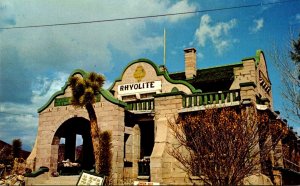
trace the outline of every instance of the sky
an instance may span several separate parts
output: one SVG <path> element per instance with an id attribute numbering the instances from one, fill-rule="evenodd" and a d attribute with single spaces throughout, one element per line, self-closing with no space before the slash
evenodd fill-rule
<path id="1" fill-rule="evenodd" d="M 282 105 L 283 101 L 280 93 L 281 89 L 280 77 L 273 64 L 270 56 L 274 44 L 280 48 L 286 48 L 289 39 L 298 37 L 300 30 L 300 0 L 280 0 L 193 0 L 189 1 L 163 0 L 114 0 L 104 1 L 88 0 L 84 1 L 58 0 L 0 0 L 0 139 L 10 144 L 13 139 L 20 138 L 23 143 L 23 148 L 29 150 L 33 147 L 37 132 L 38 124 L 38 115 L 37 110 L 45 104 L 56 91 L 60 90 L 73 70 L 78 69 L 100 73 L 106 77 L 105 88 L 109 87 L 121 74 L 128 63 L 139 58 L 147 58 L 159 65 L 163 64 L 163 34 L 166 29 L 166 65 L 169 72 L 175 72 L 184 71 L 184 49 L 192 47 L 197 48 L 197 65 L 199 69 L 239 62 L 246 57 L 254 56 L 256 51 L 260 49 L 264 51 L 266 58 L 271 81 L 274 104 L 274 110 L 280 110 L 284 118 L 284 112 Z M 197 12 L 195 13 L 113 21 L 100 21 L 168 14 L 184 13 L 182 12 Z M 86 22 L 92 23 L 8 29 L 4 28 Z M 291 123 L 296 131 L 300 134 L 300 124 Z"/>

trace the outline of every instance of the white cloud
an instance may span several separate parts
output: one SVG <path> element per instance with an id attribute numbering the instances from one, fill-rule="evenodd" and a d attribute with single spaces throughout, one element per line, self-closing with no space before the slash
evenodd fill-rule
<path id="1" fill-rule="evenodd" d="M 258 19 L 253 20 L 254 26 L 250 28 L 250 31 L 254 33 L 258 32 L 259 31 L 263 28 L 264 24 L 264 19 L 262 18 Z"/>
<path id="2" fill-rule="evenodd" d="M 296 25 L 300 23 L 300 13 L 296 13 L 295 15 L 290 16 L 289 20 L 289 24 L 292 25 Z"/>
<path id="3" fill-rule="evenodd" d="M 30 146 L 34 143 L 36 136 L 37 131 L 38 121 L 37 115 L 30 114 L 31 110 L 30 106 L 26 105 L 16 104 L 2 104 L 1 112 L 0 115 L 1 115 L 0 126 L 1 130 L 0 131 L 1 140 L 5 140 L 7 143 L 11 143 L 13 139 L 21 139 L 24 145 L 26 146 Z M 2 108 L 4 108 L 4 112 L 3 113 Z"/>
<path id="4" fill-rule="evenodd" d="M 231 20 L 227 22 L 223 22 L 215 23 L 213 26 L 211 17 L 206 14 L 201 17 L 201 18 L 199 26 L 195 32 L 195 36 L 197 41 L 200 46 L 205 47 L 207 41 L 211 41 L 215 48 L 219 54 L 222 54 L 224 50 L 230 46 L 231 46 L 232 42 L 227 36 L 228 36 L 230 31 L 235 27 L 237 23 L 236 19 L 231 19 Z"/>
<path id="5" fill-rule="evenodd" d="M 15 24 L 15 15 L 13 11 L 13 7 L 11 3 L 8 1 L 1 1 L 0 4 L 0 15 L 1 19 L 0 23 L 0 27 L 10 26 Z"/>
<path id="6" fill-rule="evenodd" d="M 8 30 L 0 30 L 0 51 L 5 51 L 1 55 L 1 67 L 8 67 L 9 73 L 0 76 L 0 82 L 1 88 L 7 88 L 11 84 L 25 86 L 13 86 L 18 95 L 25 97 L 26 101 L 20 102 L 13 98 L 6 102 L 1 102 L 1 111 L 17 115 L 4 114 L 0 115 L 0 129 L 10 124 L 12 127 L 5 130 L 0 130 L 1 139 L 9 139 L 23 136 L 29 144 L 34 141 L 37 128 L 37 109 L 44 105 L 56 91 L 60 90 L 65 83 L 70 72 L 78 68 L 90 71 L 100 71 L 105 74 L 110 73 L 114 67 L 119 65 L 119 61 L 113 61 L 112 50 L 116 50 L 124 55 L 134 58 L 148 52 L 154 53 L 163 46 L 162 31 L 154 31 L 149 29 L 149 25 L 155 24 L 160 26 L 166 23 L 175 24 L 194 15 L 190 14 L 183 16 L 172 16 L 155 18 L 76 25 Z M 194 11 L 197 8 L 188 1 L 133 1 L 129 0 L 123 1 L 102 1 L 86 0 L 85 2 L 77 1 L 45 0 L 41 1 L 29 0 L 1 0 L 0 5 L 0 27 L 35 25 L 114 19 L 121 18 L 152 15 L 190 11 Z M 11 95 L 1 93 L 2 100 L 7 101 Z M 11 74 L 17 74 L 23 76 L 20 78 Z M 112 83 L 107 81 L 105 87 Z"/>
<path id="7" fill-rule="evenodd" d="M 68 79 L 69 74 L 68 74 L 60 72 L 54 74 L 53 80 L 47 77 L 36 77 L 35 80 L 32 85 L 32 94 L 31 101 L 33 106 L 36 106 L 36 108 L 43 106 L 39 104 L 43 103 L 42 104 L 47 102 L 55 92 L 59 91 L 64 86 Z"/>
<path id="8" fill-rule="evenodd" d="M 44 105 L 41 104 L 46 103 L 54 93 L 61 89 L 67 80 L 68 74 L 59 72 L 54 74 L 54 78 L 50 80 L 49 78 L 45 77 L 35 77 L 32 86 L 32 91 L 31 104 L 12 103 L 10 102 L 5 103 L 1 102 L 0 113 L 1 117 L 0 124 L 1 131 L 0 132 L 1 139 L 5 139 L 9 144 L 13 139 L 20 138 L 25 145 L 30 146 L 34 143 L 36 136 L 37 129 L 38 125 L 38 118 L 37 109 Z"/>
<path id="9" fill-rule="evenodd" d="M 113 82 L 109 80 L 106 79 L 103 86 L 104 89 L 107 89 L 111 87 Z"/>
<path id="10" fill-rule="evenodd" d="M 197 58 L 199 59 L 203 59 L 204 58 L 204 54 L 201 52 L 197 52 Z"/>
<path id="11" fill-rule="evenodd" d="M 196 10 L 196 6 L 190 5 L 189 6 L 188 1 L 179 1 L 171 7 L 169 9 L 167 13 L 169 14 L 172 13 L 178 13 L 178 12 L 180 13 L 184 11 L 185 12 L 191 12 Z M 182 15 L 178 16 L 172 16 L 168 17 L 169 21 L 174 22 L 180 21 L 180 20 L 188 18 L 194 15 L 192 14 L 187 14 L 183 16 Z"/>
<path id="12" fill-rule="evenodd" d="M 171 16 L 160 18 L 153 18 L 111 22 L 65 26 L 12 30 L 4 30 L 2 44 L 0 48 L 8 46 L 15 46 L 21 59 L 31 67 L 41 71 L 49 68 L 55 70 L 81 68 L 85 67 L 86 70 L 90 70 L 96 67 L 103 72 L 108 72 L 112 70 L 115 64 L 112 63 L 111 49 L 116 49 L 127 54 L 133 59 L 146 51 L 154 51 L 163 46 L 162 34 L 158 36 L 147 31 L 146 22 L 162 23 L 164 21 L 168 21 L 174 23 L 192 16 L 194 14 L 189 14 L 185 16 Z M 154 15 L 186 11 L 192 11 L 197 8 L 186 1 L 180 1 L 171 4 L 171 1 L 129 1 L 120 3 L 119 1 L 99 1 L 73 2 L 71 3 L 57 0 L 51 1 L 35 1 L 31 3 L 29 1 L 20 0 L 16 1 L 4 1 L 10 4 L 10 13 L 3 16 L 8 19 L 14 19 L 17 27 L 18 26 L 61 23 L 113 19 L 140 16 Z M 90 66 L 86 69 L 87 64 Z M 115 10 L 117 6 L 118 11 Z"/>
<path id="13" fill-rule="evenodd" d="M 296 16 L 296 20 L 300 21 L 300 14 L 296 14 L 295 18 Z"/>

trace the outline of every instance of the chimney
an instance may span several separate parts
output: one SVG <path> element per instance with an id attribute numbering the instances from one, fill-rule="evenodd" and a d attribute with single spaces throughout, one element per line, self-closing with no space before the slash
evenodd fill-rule
<path id="1" fill-rule="evenodd" d="M 197 71 L 196 64 L 196 49 L 194 48 L 186 48 L 188 49 L 184 49 L 185 55 L 185 73 L 186 79 L 190 79 L 194 77 L 196 74 L 196 69 Z"/>

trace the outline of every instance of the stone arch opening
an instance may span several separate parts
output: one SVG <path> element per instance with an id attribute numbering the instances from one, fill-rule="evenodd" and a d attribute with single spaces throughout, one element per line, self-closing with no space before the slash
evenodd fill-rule
<path id="1" fill-rule="evenodd" d="M 82 117 L 75 117 L 70 119 L 69 119 L 62 123 L 55 133 L 52 143 L 52 146 L 56 146 L 55 151 L 57 151 L 57 162 L 54 162 L 54 164 L 57 164 L 57 170 L 64 174 L 74 174 L 78 173 L 82 170 L 89 170 L 93 169 L 93 166 L 95 162 L 93 151 L 92 141 L 90 133 L 90 121 Z M 71 161 L 69 162 L 79 163 L 79 166 L 75 168 L 66 168 L 62 170 L 62 162 L 67 160 Z M 82 144 L 76 147 L 76 136 L 82 136 Z M 64 143 L 60 143 L 63 139 Z"/>

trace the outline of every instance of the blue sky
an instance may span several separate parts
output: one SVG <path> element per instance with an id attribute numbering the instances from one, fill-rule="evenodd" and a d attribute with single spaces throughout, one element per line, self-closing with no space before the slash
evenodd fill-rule
<path id="1" fill-rule="evenodd" d="M 0 139 L 10 143 L 15 138 L 21 138 L 26 149 L 33 146 L 37 131 L 38 121 L 37 109 L 41 107 L 51 96 L 62 87 L 73 70 L 79 68 L 104 74 L 107 80 L 104 87 L 108 87 L 115 79 L 119 77 L 124 68 L 130 61 L 140 58 L 147 58 L 158 64 L 163 64 L 163 32 L 165 28 L 167 33 L 166 64 L 169 72 L 184 71 L 183 48 L 193 47 L 197 48 L 197 68 L 204 68 L 239 62 L 243 58 L 255 55 L 256 49 L 262 49 L 265 53 L 272 84 L 275 110 L 280 110 L 283 114 L 282 101 L 280 94 L 280 78 L 271 61 L 270 54 L 274 43 L 279 47 L 286 47 L 288 40 L 292 37 L 296 38 L 300 30 L 300 1 L 294 0 L 279 4 L 277 0 L 235 0 L 231 1 L 217 0 L 184 1 L 166 0 L 140 1 L 118 0 L 101 1 L 91 0 L 84 1 L 58 0 L 0 0 L 0 28 L 63 23 L 112 19 L 141 16 L 156 15 L 185 12 L 202 11 L 192 14 L 120 21 L 62 26 L 15 29 L 0 29 Z M 249 5 L 262 4 L 260 6 L 213 11 L 204 11 L 209 10 Z M 300 132 L 300 125 L 293 124 L 295 129 Z"/>

